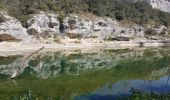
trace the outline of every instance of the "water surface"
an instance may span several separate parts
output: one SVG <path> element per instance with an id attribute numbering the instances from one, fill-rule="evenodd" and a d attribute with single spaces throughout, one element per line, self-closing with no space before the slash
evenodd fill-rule
<path id="1" fill-rule="evenodd" d="M 170 48 L 137 48 L 133 49 L 113 50 L 112 49 L 106 50 L 102 50 L 95 52 L 84 52 L 80 51 L 68 52 L 44 52 L 36 54 L 28 58 L 28 54 L 21 56 L 4 57 L 0 57 L 0 100 L 6 100 L 11 99 L 18 96 L 24 92 L 28 90 L 35 95 L 41 100 L 48 97 L 59 100 L 117 100 L 117 98 L 126 96 L 131 95 L 131 90 L 136 89 L 140 90 L 144 92 L 153 92 L 158 94 L 169 93 L 170 91 L 170 84 L 169 80 L 170 68 Z M 9 79 L 15 72 L 17 75 L 15 79 Z"/>

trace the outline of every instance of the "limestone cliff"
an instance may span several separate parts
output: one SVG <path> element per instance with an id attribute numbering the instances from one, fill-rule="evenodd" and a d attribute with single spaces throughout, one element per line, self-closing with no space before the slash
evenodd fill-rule
<path id="1" fill-rule="evenodd" d="M 166 12 L 170 12 L 170 0 L 146 0 L 152 7 L 152 8 L 156 9 L 160 9 L 162 11 Z"/>
<path id="2" fill-rule="evenodd" d="M 147 31 L 147 30 L 148 29 L 136 24 L 126 26 L 122 24 L 118 21 L 117 20 L 106 17 L 101 17 L 93 16 L 95 17 L 91 18 L 88 16 L 83 16 L 76 14 L 71 14 L 62 19 L 62 21 L 58 19 L 58 14 L 52 13 L 40 12 L 40 13 L 32 15 L 32 17 L 27 21 L 28 27 L 29 28 L 24 28 L 21 24 L 16 18 L 12 17 L 5 13 L 1 13 L 1 17 L 5 19 L 0 22 L 0 34 L 8 34 L 18 39 L 22 40 L 22 42 L 31 43 L 45 43 L 52 44 L 61 42 L 64 43 L 63 41 L 68 41 L 68 39 L 91 39 L 95 40 L 99 42 L 104 41 L 112 41 L 114 40 L 119 41 L 123 41 L 136 40 L 145 39 L 149 37 L 154 36 L 154 38 L 163 33 L 165 33 L 162 35 L 166 35 L 167 28 L 164 26 L 153 28 Z"/>
<path id="3" fill-rule="evenodd" d="M 4 12 L 0 12 L 0 15 L 4 16 L 5 20 L 2 22 L 0 22 L 0 34 L 8 34 L 15 37 L 17 39 L 19 39 L 26 43 L 29 43 L 35 41 L 32 39 L 31 38 L 27 33 L 26 31 L 27 29 L 23 27 L 19 21 L 15 18 L 10 16 L 6 13 Z"/>

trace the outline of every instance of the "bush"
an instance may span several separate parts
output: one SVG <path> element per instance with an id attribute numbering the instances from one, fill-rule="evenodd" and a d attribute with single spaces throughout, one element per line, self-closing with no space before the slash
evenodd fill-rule
<path id="1" fill-rule="evenodd" d="M 149 4 L 143 1 L 137 0 L 63 0 L 65 1 L 61 0 L 1 0 L 0 3 L 0 8 L 7 9 L 11 15 L 16 16 L 14 17 L 20 18 L 17 16 L 25 16 L 36 13 L 39 11 L 49 11 L 56 12 L 58 13 L 62 11 L 63 12 L 66 14 L 73 13 L 77 13 L 80 11 L 89 12 L 99 16 L 108 16 L 116 19 L 120 21 L 129 21 L 134 22 L 141 25 L 145 25 L 150 24 L 151 21 L 156 24 L 158 23 L 169 27 L 170 25 L 170 13 L 161 12 L 161 11 L 153 9 L 152 8 Z"/>
<path id="2" fill-rule="evenodd" d="M 75 26 L 77 22 L 73 19 L 71 19 L 69 20 L 68 21 L 70 28 L 71 29 L 75 29 L 77 27 Z"/>
<path id="3" fill-rule="evenodd" d="M 147 35 L 157 35 L 158 33 L 154 30 L 150 28 L 146 30 L 145 33 Z"/>
<path id="4" fill-rule="evenodd" d="M 0 15 L 0 23 L 7 21 L 6 20 L 6 18 L 2 15 Z"/>

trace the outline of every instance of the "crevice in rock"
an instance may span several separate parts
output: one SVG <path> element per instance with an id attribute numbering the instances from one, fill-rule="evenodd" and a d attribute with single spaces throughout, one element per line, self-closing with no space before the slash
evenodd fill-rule
<path id="1" fill-rule="evenodd" d="M 65 32 L 65 27 L 63 23 L 63 20 L 59 20 L 59 30 L 61 34 L 64 34 Z"/>

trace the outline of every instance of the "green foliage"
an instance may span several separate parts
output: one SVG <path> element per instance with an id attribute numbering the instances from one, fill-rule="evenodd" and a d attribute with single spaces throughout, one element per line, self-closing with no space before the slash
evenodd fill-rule
<path id="1" fill-rule="evenodd" d="M 134 2 L 133 0 L 106 0 L 108 1 L 102 0 L 93 0 L 88 2 L 89 6 L 90 4 L 89 11 L 91 11 L 95 14 L 99 15 L 100 16 L 108 16 L 116 18 L 116 19 L 121 21 L 122 20 L 126 20 L 134 22 L 138 24 L 143 25 L 150 23 L 150 21 L 154 21 L 154 23 L 158 23 L 163 24 L 167 26 L 169 26 L 170 25 L 170 21 L 167 20 L 170 20 L 170 14 L 168 13 L 167 13 L 152 9 L 150 5 L 145 2 L 141 1 Z"/>
<path id="2" fill-rule="evenodd" d="M 0 23 L 7 21 L 6 20 L 6 18 L 4 16 L 0 15 Z"/>
<path id="3" fill-rule="evenodd" d="M 17 55 L 19 56 L 15 56 L 3 57 L 0 56 L 1 61 L 0 59 L 0 65 L 7 65 L 11 63 L 20 57 L 22 56 Z"/>
<path id="4" fill-rule="evenodd" d="M 20 20 L 25 20 L 26 18 L 25 16 L 36 13 L 39 11 L 56 12 L 58 13 L 63 12 L 66 14 L 71 13 L 79 13 L 83 11 L 85 12 L 89 12 L 95 14 L 99 16 L 108 16 L 116 19 L 120 21 L 125 20 L 129 21 L 134 22 L 141 25 L 146 25 L 151 23 L 158 24 L 162 24 L 168 26 L 170 26 L 170 14 L 153 9 L 152 9 L 150 5 L 143 1 L 125 0 L 0 0 L 0 9 L 4 9 L 6 10 L 12 15 L 16 17 Z"/>
<path id="5" fill-rule="evenodd" d="M 145 33 L 147 35 L 157 35 L 157 32 L 154 30 L 150 28 L 146 30 Z"/>
<path id="6" fill-rule="evenodd" d="M 140 90 L 133 89 L 131 90 L 132 94 L 131 96 L 130 94 L 130 96 L 118 99 L 119 100 L 169 100 L 170 98 L 170 94 L 169 93 L 157 94 L 152 92 L 150 93 L 140 91 Z"/>
<path id="7" fill-rule="evenodd" d="M 59 97 L 45 96 L 44 97 L 40 99 L 36 94 L 35 96 L 35 92 L 34 94 L 31 90 L 27 90 L 23 91 L 14 96 L 10 97 L 10 99 L 8 100 L 63 100 Z"/>
<path id="8" fill-rule="evenodd" d="M 38 97 L 34 95 L 33 95 L 32 91 L 28 90 L 29 91 L 25 91 L 21 92 L 18 96 L 13 96 L 9 99 L 12 100 L 38 100 Z"/>

